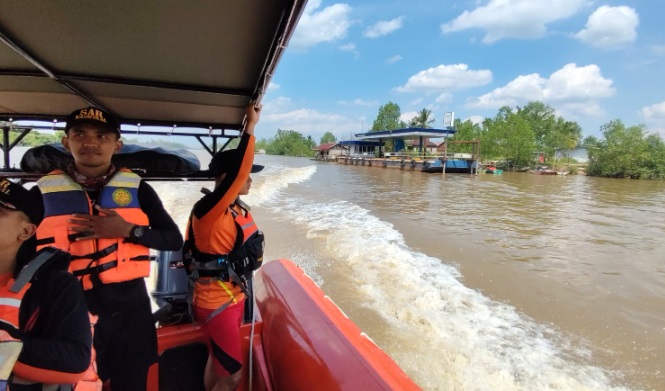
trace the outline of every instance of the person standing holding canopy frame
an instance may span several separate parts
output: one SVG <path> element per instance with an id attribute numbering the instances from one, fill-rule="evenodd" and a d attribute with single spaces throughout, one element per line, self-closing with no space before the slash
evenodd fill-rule
<path id="1" fill-rule="evenodd" d="M 253 101 L 246 109 L 246 123 L 237 149 L 219 151 L 209 164 L 210 173 L 215 179 L 215 188 L 194 205 L 188 225 L 187 236 L 183 253 L 193 286 L 192 307 L 194 319 L 200 324 L 204 333 L 210 340 L 210 350 L 204 376 L 206 391 L 234 390 L 240 384 L 242 373 L 240 326 L 242 321 L 247 283 L 253 271 L 262 264 L 264 242 L 263 233 L 257 228 L 247 206 L 237 197 L 249 193 L 252 181 L 250 174 L 261 171 L 263 166 L 253 164 L 255 139 L 254 128 L 260 117 L 261 106 L 254 106 Z"/>

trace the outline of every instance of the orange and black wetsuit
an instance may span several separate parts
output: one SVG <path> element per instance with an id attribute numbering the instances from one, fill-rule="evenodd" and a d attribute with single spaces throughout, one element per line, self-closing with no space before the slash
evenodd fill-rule
<path id="1" fill-rule="evenodd" d="M 229 254 L 234 248 L 238 231 L 235 218 L 231 208 L 243 185 L 247 181 L 253 164 L 254 146 L 255 139 L 253 135 L 243 134 L 237 148 L 242 159 L 231 163 L 225 170 L 226 176 L 212 192 L 206 195 L 194 205 L 190 222 L 195 241 L 195 246 L 198 251 L 209 254 Z M 224 281 L 217 278 L 201 277 L 195 281 L 193 302 L 195 319 L 201 323 L 206 333 L 211 339 L 212 353 L 216 360 L 214 362 L 216 372 L 221 375 L 236 373 L 241 367 L 239 329 L 242 318 L 244 295 L 240 286 L 229 280 Z M 210 314 L 227 303 L 232 303 L 225 310 L 208 320 Z M 238 213 L 244 213 L 239 207 L 233 206 Z"/>

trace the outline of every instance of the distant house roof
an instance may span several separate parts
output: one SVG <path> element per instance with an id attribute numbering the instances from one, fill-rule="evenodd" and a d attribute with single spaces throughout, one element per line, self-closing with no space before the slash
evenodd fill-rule
<path id="1" fill-rule="evenodd" d="M 334 142 L 336 143 L 325 143 L 318 146 L 313 149 L 313 150 L 318 151 L 327 151 L 340 144 L 338 143 Z"/>

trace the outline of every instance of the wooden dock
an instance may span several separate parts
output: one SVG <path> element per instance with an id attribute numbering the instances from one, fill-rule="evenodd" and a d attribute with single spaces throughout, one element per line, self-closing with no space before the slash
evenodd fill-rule
<path id="1" fill-rule="evenodd" d="M 380 158 L 364 156 L 354 156 L 342 155 L 336 157 L 336 163 L 339 164 L 383 168 L 398 169 L 408 171 L 426 171 L 433 168 L 437 164 L 441 166 L 440 172 L 445 173 L 468 173 L 475 174 L 477 170 L 478 164 L 475 157 L 434 156 L 430 157 L 395 156 Z M 465 161 L 466 168 L 455 167 L 453 162 Z M 437 159 L 441 163 L 435 163 Z"/>

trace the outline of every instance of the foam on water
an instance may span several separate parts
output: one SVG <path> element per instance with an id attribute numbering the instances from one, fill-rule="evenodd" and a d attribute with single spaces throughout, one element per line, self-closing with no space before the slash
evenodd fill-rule
<path id="1" fill-rule="evenodd" d="M 276 165 L 268 165 L 260 174 L 252 176 L 254 180 L 250 194 L 242 197 L 242 199 L 252 206 L 259 206 L 273 199 L 290 185 L 305 182 L 316 172 L 316 166 L 308 166 L 297 168 L 288 167 Z"/>
<path id="2" fill-rule="evenodd" d="M 250 194 L 241 198 L 251 206 L 258 206 L 272 199 L 290 185 L 303 182 L 310 178 L 316 171 L 316 166 L 310 166 L 299 168 L 290 168 L 281 166 L 271 165 L 259 174 L 252 174 L 254 181 Z M 159 194 L 165 208 L 183 231 L 194 203 L 204 195 L 200 191 L 202 187 L 213 188 L 215 183 L 206 181 L 202 182 L 196 181 L 194 182 L 154 182 L 150 183 Z"/>
<path id="3" fill-rule="evenodd" d="M 608 372 L 587 363 L 590 352 L 578 341 L 572 342 L 551 327 L 537 323 L 521 314 L 512 306 L 497 302 L 465 286 L 457 269 L 440 260 L 411 249 L 393 225 L 376 217 L 369 210 L 331 195 L 317 194 L 316 199 L 307 198 L 302 186 L 316 171 L 316 165 L 297 168 L 270 165 L 261 173 L 255 176 L 251 195 L 242 197 L 251 205 L 263 207 L 280 217 L 304 228 L 306 239 L 323 241 L 330 254 L 335 254 L 335 267 L 346 267 L 356 289 L 360 290 L 362 303 L 378 313 L 402 341 L 396 344 L 409 345 L 401 352 L 391 352 L 397 363 L 425 389 L 496 390 L 622 390 L 626 388 L 613 386 Z M 184 184 L 175 192 L 170 188 L 158 189 L 167 209 L 180 220 L 185 219 L 193 203 L 199 196 L 200 184 Z M 299 254 L 291 258 L 311 273 L 312 263 L 323 267 L 315 256 L 308 260 L 307 254 Z M 315 275 L 316 283 L 322 283 L 321 276 Z"/>
<path id="4" fill-rule="evenodd" d="M 398 363 L 424 387 L 430 389 L 499 390 L 621 390 L 625 388 L 613 386 L 608 373 L 603 369 L 587 364 L 589 351 L 572 343 L 551 327 L 539 324 L 520 314 L 512 306 L 496 302 L 463 285 L 458 270 L 440 260 L 409 248 L 400 232 L 391 224 L 376 217 L 369 211 L 346 201 L 335 200 L 334 195 L 328 195 L 329 200 L 322 199 L 320 194 L 315 201 L 303 197 L 296 187 L 287 192 L 283 191 L 288 186 L 306 181 L 314 172 L 315 166 L 292 169 L 277 168 L 253 190 L 251 203 L 262 203 L 263 207 L 305 228 L 307 239 L 323 240 L 330 253 L 335 255 L 336 268 L 343 265 L 361 293 L 363 303 L 379 313 L 398 332 L 414 340 L 405 342 L 415 347 L 408 356 L 396 356 Z"/>

